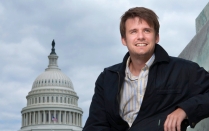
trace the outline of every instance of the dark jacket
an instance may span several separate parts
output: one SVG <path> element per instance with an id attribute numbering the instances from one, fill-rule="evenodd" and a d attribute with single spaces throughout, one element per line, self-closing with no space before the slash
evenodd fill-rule
<path id="1" fill-rule="evenodd" d="M 96 82 L 95 93 L 93 96 L 92 101 L 89 112 L 89 116 L 84 127 L 83 131 L 124 131 L 128 130 L 133 131 L 137 130 L 142 131 L 163 131 L 163 125 L 168 114 L 169 114 L 179 107 L 183 109 L 186 113 L 189 121 L 190 126 L 193 127 L 201 120 L 209 116 L 209 76 L 208 72 L 201 68 L 196 63 L 182 59 L 174 57 L 168 56 L 167 52 L 163 49 L 160 45 L 156 44 L 155 49 L 155 60 L 150 68 L 148 77 L 148 81 L 146 90 L 140 110 L 137 116 L 130 129 L 126 121 L 123 120 L 119 114 L 119 100 L 120 98 L 119 93 L 125 77 L 125 71 L 127 58 L 129 57 L 129 53 L 126 54 L 122 63 L 115 65 L 105 69 L 99 76 Z"/>

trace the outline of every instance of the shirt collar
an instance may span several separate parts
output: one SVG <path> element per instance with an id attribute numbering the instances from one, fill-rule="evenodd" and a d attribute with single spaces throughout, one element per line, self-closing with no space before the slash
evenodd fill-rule
<path id="1" fill-rule="evenodd" d="M 138 75 L 137 77 L 131 74 L 129 67 L 129 65 L 131 61 L 131 60 L 130 56 L 129 56 L 126 63 L 126 70 L 125 71 L 127 76 L 132 80 L 138 79 Z M 155 59 L 155 54 L 153 54 L 150 59 L 146 62 L 144 67 L 141 69 L 144 71 L 150 68 L 153 63 Z"/>

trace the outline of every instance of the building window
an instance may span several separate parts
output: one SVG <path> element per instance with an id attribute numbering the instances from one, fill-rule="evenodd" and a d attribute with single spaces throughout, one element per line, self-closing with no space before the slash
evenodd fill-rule
<path id="1" fill-rule="evenodd" d="M 35 99 L 35 103 L 37 103 L 37 96 Z"/>
<path id="2" fill-rule="evenodd" d="M 43 97 L 43 103 L 45 103 L 45 97 Z"/>
<path id="3" fill-rule="evenodd" d="M 56 102 L 58 102 L 58 97 L 56 97 Z"/>
<path id="4" fill-rule="evenodd" d="M 62 103 L 62 97 L 60 97 L 60 103 Z"/>
<path id="5" fill-rule="evenodd" d="M 47 97 L 47 101 L 49 104 L 49 97 Z"/>

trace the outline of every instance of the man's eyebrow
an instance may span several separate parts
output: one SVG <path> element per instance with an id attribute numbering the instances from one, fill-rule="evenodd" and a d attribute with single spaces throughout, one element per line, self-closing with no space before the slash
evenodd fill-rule
<path id="1" fill-rule="evenodd" d="M 144 28 L 144 30 L 148 30 L 153 31 L 154 29 L 149 27 L 145 27 L 147 28 Z"/>
<path id="2" fill-rule="evenodd" d="M 134 28 L 132 29 L 131 29 L 127 32 L 135 31 L 138 29 Z"/>

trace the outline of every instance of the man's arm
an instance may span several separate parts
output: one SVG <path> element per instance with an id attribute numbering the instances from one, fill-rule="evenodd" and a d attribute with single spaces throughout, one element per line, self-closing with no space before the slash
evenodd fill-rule
<path id="1" fill-rule="evenodd" d="M 95 92 L 92 99 L 91 106 L 90 104 L 89 116 L 84 127 L 83 131 L 100 131 L 100 130 L 104 131 L 108 131 L 110 130 L 110 126 L 107 120 L 105 110 L 104 93 L 103 84 L 104 76 L 104 72 L 100 74 L 96 82 L 95 87 Z"/>
<path id="2" fill-rule="evenodd" d="M 188 92 L 190 97 L 189 99 L 181 103 L 176 107 L 178 107 L 175 111 L 168 115 L 166 120 L 164 124 L 164 130 L 167 131 L 173 131 L 174 128 L 178 129 L 178 131 L 180 131 L 180 125 L 184 118 L 185 120 L 186 116 L 189 120 L 189 123 L 192 128 L 201 120 L 209 116 L 209 73 L 202 68 L 201 68 L 195 63 L 190 69 L 190 77 L 189 92 Z"/>

